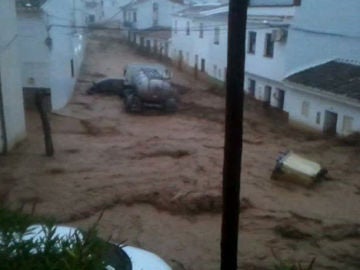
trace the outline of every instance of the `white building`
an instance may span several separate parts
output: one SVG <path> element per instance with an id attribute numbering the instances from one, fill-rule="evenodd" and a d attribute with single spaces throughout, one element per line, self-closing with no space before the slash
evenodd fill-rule
<path id="1" fill-rule="evenodd" d="M 290 121 L 321 131 L 332 134 L 345 135 L 356 131 L 360 132 L 360 110 L 359 87 L 360 75 L 359 71 L 360 53 L 360 18 L 359 14 L 360 2 L 355 0 L 339 1 L 318 0 L 314 1 L 302 1 L 301 7 L 297 11 L 289 30 L 285 67 L 286 73 L 286 96 L 284 109 L 288 112 Z"/>
<path id="2" fill-rule="evenodd" d="M 285 101 L 285 90 L 281 82 L 285 77 L 286 72 L 285 67 L 285 62 L 287 57 L 286 52 L 288 44 L 288 28 L 292 21 L 299 6 L 290 3 L 290 1 L 274 1 L 273 5 L 269 7 L 269 1 L 263 5 L 263 1 L 251 1 L 252 5 L 248 9 L 248 15 L 246 39 L 246 53 L 245 76 L 245 91 L 250 95 L 272 106 L 283 109 Z"/>
<path id="3" fill-rule="evenodd" d="M 344 1 L 318 0 L 314 1 L 258 0 L 252 0 L 248 12 L 246 64 L 246 91 L 257 99 L 279 108 L 287 112 L 291 122 L 309 128 L 331 134 L 346 135 L 356 131 L 360 131 L 360 103 L 358 86 L 355 82 L 360 80 L 359 68 L 360 52 L 360 18 L 358 14 L 360 7 L 360 2 L 355 0 Z"/>
<path id="4" fill-rule="evenodd" d="M 31 97 L 34 92 L 40 90 L 50 94 L 51 106 L 55 110 L 64 107 L 71 97 L 83 58 L 85 40 L 82 33 L 82 29 L 86 20 L 83 3 L 81 0 L 74 1 L 70 0 L 56 1 L 58 0 L 47 0 L 42 6 L 24 7 L 18 6 L 18 12 L 19 38 L 21 47 L 20 54 L 22 66 L 22 82 L 25 97 Z"/>
<path id="5" fill-rule="evenodd" d="M 85 21 L 87 25 L 90 25 L 100 23 L 105 18 L 104 1 L 105 0 L 85 0 L 81 10 L 77 10 L 81 12 L 82 12 L 85 17 Z M 77 1 L 79 0 L 74 0 Z"/>
<path id="6" fill-rule="evenodd" d="M 227 27 L 228 5 L 221 5 L 217 2 L 216 4 L 192 6 L 173 15 L 171 51 L 171 57 L 177 64 L 180 68 L 185 67 L 193 69 L 220 81 L 224 81 L 226 72 L 227 60 Z"/>
<path id="7" fill-rule="evenodd" d="M 360 62 L 354 61 L 347 61 L 342 59 L 338 59 L 303 70 L 288 77 L 285 81 L 287 92 L 286 100 L 284 110 L 289 113 L 289 118 L 293 123 L 316 130 L 322 131 L 327 134 L 334 135 L 348 135 L 356 131 L 360 132 Z"/>
<path id="8" fill-rule="evenodd" d="M 183 8 L 182 0 L 134 0 L 127 5 L 123 7 L 123 15 L 124 17 L 122 27 L 122 33 L 128 40 L 130 42 L 149 52 L 156 53 L 168 56 L 169 41 L 171 34 L 171 15 Z"/>
<path id="9" fill-rule="evenodd" d="M 11 1 L 0 1 L 0 153 L 5 153 L 13 147 L 17 143 L 24 138 L 26 134 L 23 100 L 20 73 L 20 66 L 18 56 L 18 48 L 19 36 L 17 32 L 15 5 L 15 2 Z"/>

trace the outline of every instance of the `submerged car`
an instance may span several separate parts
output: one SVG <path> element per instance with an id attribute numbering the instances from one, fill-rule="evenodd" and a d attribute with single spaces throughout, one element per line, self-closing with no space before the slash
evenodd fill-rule
<path id="1" fill-rule="evenodd" d="M 108 270 L 171 270 L 171 267 L 157 255 L 148 251 L 138 248 L 121 244 L 112 243 L 101 240 L 107 248 L 106 249 L 106 253 L 102 256 L 105 269 Z M 39 242 L 43 243 L 42 239 L 46 239 L 51 235 L 49 241 L 55 241 L 59 250 L 63 247 L 61 241 L 73 240 L 74 241 L 80 240 L 81 242 L 85 238 L 84 234 L 79 230 L 75 228 L 66 226 L 57 226 L 51 227 L 52 232 L 48 233 L 50 229 L 46 226 L 40 225 L 33 225 L 27 228 L 21 239 L 17 240 L 24 242 L 29 240 L 33 243 Z M 39 250 L 34 253 L 37 254 Z"/>
<path id="2" fill-rule="evenodd" d="M 108 78 L 95 82 L 93 82 L 92 86 L 87 90 L 87 94 L 91 95 L 94 94 L 98 94 L 118 95 L 122 97 L 123 97 L 124 83 L 124 79 L 122 78 Z"/>

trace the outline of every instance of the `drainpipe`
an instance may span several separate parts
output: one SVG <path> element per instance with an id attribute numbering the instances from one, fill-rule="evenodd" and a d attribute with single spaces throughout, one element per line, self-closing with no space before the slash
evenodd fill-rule
<path id="1" fill-rule="evenodd" d="M 1 80 L 0 82 L 0 122 L 2 133 L 2 154 L 6 154 L 8 149 L 7 148 L 7 136 L 6 127 L 5 116 L 5 112 L 4 108 L 2 91 Z"/>

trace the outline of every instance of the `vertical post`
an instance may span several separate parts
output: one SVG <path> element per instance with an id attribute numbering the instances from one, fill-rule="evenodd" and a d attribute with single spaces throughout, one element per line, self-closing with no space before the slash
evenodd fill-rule
<path id="1" fill-rule="evenodd" d="M 240 199 L 239 201 L 240 187 L 242 144 L 243 129 L 242 125 L 243 119 L 243 105 L 244 95 L 243 91 L 244 77 L 245 53 L 245 41 L 247 9 L 248 0 L 230 0 L 229 5 L 228 34 L 228 60 L 226 80 L 226 111 L 225 134 L 224 162 L 223 169 L 223 209 L 221 239 L 221 270 L 237 270 L 237 260 L 238 238 Z"/>
<path id="2" fill-rule="evenodd" d="M 46 155 L 50 157 L 54 155 L 54 149 L 52 139 L 50 122 L 49 121 L 46 110 L 45 111 L 43 100 L 45 96 L 43 92 L 37 91 L 35 94 L 35 104 L 38 111 L 41 119 L 44 136 L 45 149 Z"/>

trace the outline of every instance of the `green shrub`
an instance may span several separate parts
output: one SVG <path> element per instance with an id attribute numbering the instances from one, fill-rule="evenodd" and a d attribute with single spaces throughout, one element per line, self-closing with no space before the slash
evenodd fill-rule
<path id="1" fill-rule="evenodd" d="M 96 225 L 83 233 L 75 233 L 71 236 L 65 238 L 57 236 L 55 233 L 56 226 L 51 221 L 4 209 L 0 209 L 0 270 L 12 270 L 16 269 L 37 270 L 95 270 L 106 269 L 102 259 L 107 249 L 108 244 L 97 237 Z M 41 223 L 43 227 L 44 235 L 34 240 L 30 237 L 25 237 L 32 232 L 26 229 L 33 223 Z"/>

